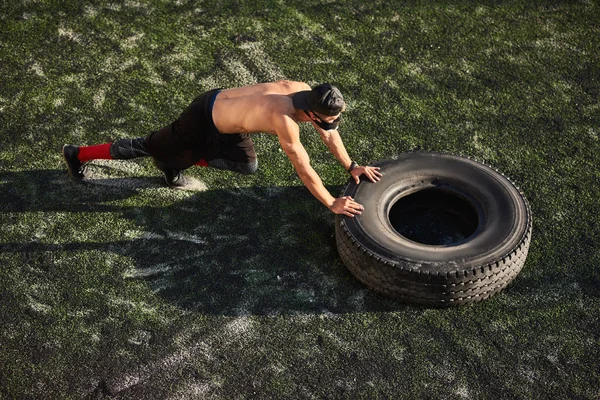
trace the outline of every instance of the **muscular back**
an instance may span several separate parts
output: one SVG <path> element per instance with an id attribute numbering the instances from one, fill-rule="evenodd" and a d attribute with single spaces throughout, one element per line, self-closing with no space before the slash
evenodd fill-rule
<path id="1" fill-rule="evenodd" d="M 310 86 L 301 82 L 285 81 L 269 82 L 238 88 L 224 90 L 217 96 L 213 110 L 213 120 L 218 130 L 222 133 L 254 133 L 258 132 L 275 133 L 276 120 L 286 115 L 291 117 L 295 111 L 292 103 L 291 94 L 304 90 L 310 90 Z"/>

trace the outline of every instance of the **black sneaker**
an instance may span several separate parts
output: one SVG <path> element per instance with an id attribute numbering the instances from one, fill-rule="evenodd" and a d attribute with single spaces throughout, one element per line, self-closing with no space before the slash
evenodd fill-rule
<path id="1" fill-rule="evenodd" d="M 65 144 L 62 149 L 63 157 L 68 169 L 69 175 L 74 178 L 79 179 L 84 179 L 87 168 L 86 163 L 81 163 L 78 158 L 79 148 L 78 146 L 70 145 Z"/>
<path id="2" fill-rule="evenodd" d="M 187 181 L 185 177 L 181 172 L 181 171 L 177 169 L 173 169 L 165 167 L 163 163 L 153 158 L 153 162 L 156 167 L 163 173 L 166 184 L 170 187 L 175 189 L 179 189 L 183 188 L 187 185 Z"/>

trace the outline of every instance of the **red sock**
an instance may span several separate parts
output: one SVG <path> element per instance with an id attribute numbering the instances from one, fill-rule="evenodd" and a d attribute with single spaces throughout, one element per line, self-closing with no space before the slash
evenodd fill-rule
<path id="1" fill-rule="evenodd" d="M 111 143 L 105 143 L 107 144 L 102 144 L 90 146 L 83 146 L 79 147 L 79 152 L 77 156 L 80 162 L 86 162 L 95 159 L 113 159 L 109 151 Z"/>
<path id="2" fill-rule="evenodd" d="M 197 166 L 204 167 L 208 167 L 208 164 L 206 160 L 202 159 L 198 161 L 195 165 Z"/>

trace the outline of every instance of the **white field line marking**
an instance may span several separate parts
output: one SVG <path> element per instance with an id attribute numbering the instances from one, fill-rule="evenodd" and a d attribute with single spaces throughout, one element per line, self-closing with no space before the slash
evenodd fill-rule
<path id="1" fill-rule="evenodd" d="M 271 61 L 267 53 L 263 50 L 262 45 L 258 42 L 249 42 L 247 43 L 243 43 L 240 47 L 245 53 L 249 60 L 252 61 L 257 68 L 267 80 L 274 81 L 284 78 L 284 75 L 277 65 Z"/>
<path id="2" fill-rule="evenodd" d="M 236 86 L 240 86 L 249 85 L 257 83 L 257 79 L 252 74 L 248 68 L 241 62 L 237 60 L 230 60 L 226 62 L 226 66 L 227 70 L 231 73 L 236 81 Z"/>
<path id="3" fill-rule="evenodd" d="M 58 33 L 59 37 L 62 37 L 80 44 L 81 40 L 81 34 L 77 33 L 70 29 L 60 26 L 58 29 Z"/>

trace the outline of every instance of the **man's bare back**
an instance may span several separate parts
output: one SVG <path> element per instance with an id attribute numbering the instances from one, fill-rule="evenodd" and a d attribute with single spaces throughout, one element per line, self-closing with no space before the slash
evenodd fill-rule
<path id="1" fill-rule="evenodd" d="M 213 107 L 213 120 L 218 130 L 223 134 L 244 133 L 256 133 L 261 132 L 275 134 L 277 123 L 273 120 L 286 116 L 294 118 L 295 110 L 292 102 L 291 95 L 297 92 L 311 89 L 307 83 L 287 81 L 267 82 L 244 87 L 224 90 L 218 94 Z"/>

